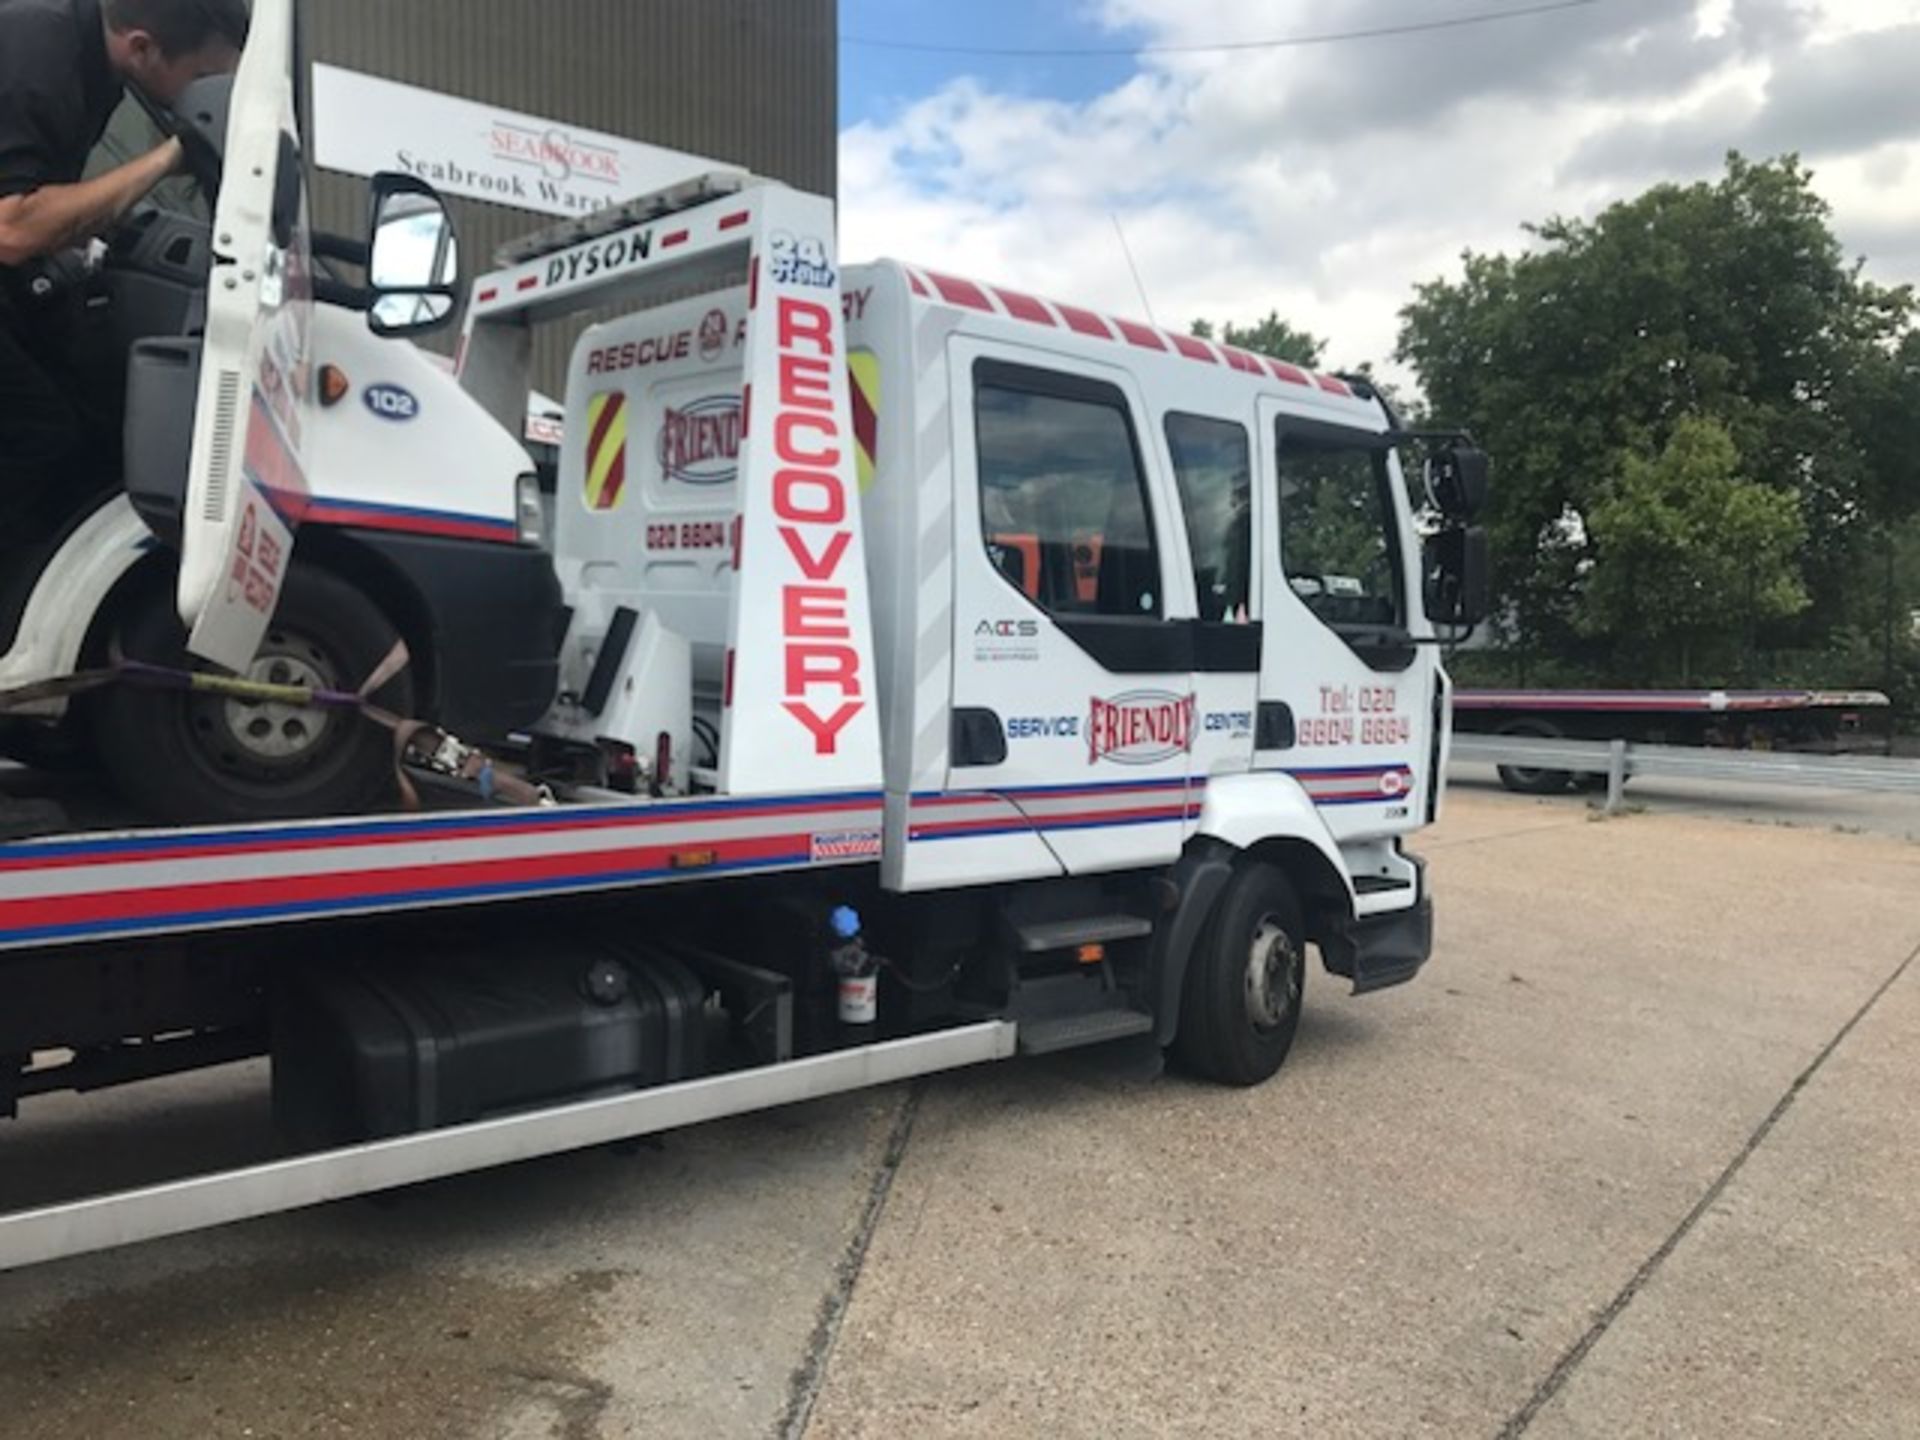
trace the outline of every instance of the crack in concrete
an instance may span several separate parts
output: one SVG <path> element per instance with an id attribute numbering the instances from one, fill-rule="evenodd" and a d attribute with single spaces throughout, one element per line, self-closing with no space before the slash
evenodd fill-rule
<path id="1" fill-rule="evenodd" d="M 1583 811 L 1576 817 L 1487 834 L 1462 836 L 1456 839 L 1439 838 L 1422 842 L 1419 847 L 1422 854 L 1440 850 L 1492 843 L 1554 831 L 1585 826 L 1589 821 L 1592 811 Z"/>
<path id="2" fill-rule="evenodd" d="M 1796 1077 L 1740 1149 L 1665 1240 L 1645 1260 L 1578 1339 L 1563 1354 L 1525 1402 L 1497 1433 L 1497 1440 L 1517 1440 L 1560 1391 L 1643 1288 L 1714 1205 L 1792 1107 L 1796 1099 L 1858 1025 L 1920 957 L 1919 944 L 1888 974 Z"/>
<path id="3" fill-rule="evenodd" d="M 822 1300 L 819 1315 L 805 1353 L 790 1379 L 788 1404 L 773 1433 L 785 1440 L 800 1440 L 805 1435 L 858 1280 L 900 1166 L 925 1094 L 926 1080 L 924 1076 L 911 1082 L 906 1096 L 894 1120 L 854 1232 L 836 1269 L 833 1283 Z"/>

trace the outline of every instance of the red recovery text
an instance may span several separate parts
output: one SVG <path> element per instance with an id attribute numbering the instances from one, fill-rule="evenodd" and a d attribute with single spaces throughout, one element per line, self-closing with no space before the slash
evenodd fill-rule
<path id="1" fill-rule="evenodd" d="M 839 734 L 866 704 L 859 650 L 853 642 L 849 593 L 843 570 L 853 538 L 847 488 L 841 479 L 841 426 L 832 401 L 835 317 L 825 305 L 782 294 L 776 304 L 778 382 L 771 441 L 776 462 L 772 500 L 779 538 L 798 568 L 803 581 L 782 586 L 780 612 L 783 659 L 783 707 L 809 731 L 817 755 L 835 754 Z"/>

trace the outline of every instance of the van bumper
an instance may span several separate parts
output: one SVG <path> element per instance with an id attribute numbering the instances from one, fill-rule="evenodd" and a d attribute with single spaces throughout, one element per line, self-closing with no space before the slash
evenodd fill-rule
<path id="1" fill-rule="evenodd" d="M 1345 920 L 1320 941 L 1323 960 L 1329 972 L 1351 980 L 1356 996 L 1411 981 L 1428 959 L 1432 950 L 1433 908 L 1425 877 L 1425 863 L 1417 856 L 1407 856 L 1416 866 L 1415 903 L 1399 910 Z"/>

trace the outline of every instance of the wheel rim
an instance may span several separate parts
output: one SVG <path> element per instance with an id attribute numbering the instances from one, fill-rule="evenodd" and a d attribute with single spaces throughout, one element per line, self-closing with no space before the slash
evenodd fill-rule
<path id="1" fill-rule="evenodd" d="M 299 706 L 277 701 L 254 701 L 216 696 L 196 697 L 191 708 L 191 728 L 196 746 L 219 771 L 250 778 L 272 778 L 311 767 L 334 749 L 343 730 L 341 714 L 317 707 Z M 269 632 L 245 678 L 257 682 L 327 689 L 339 689 L 339 667 L 328 650 L 310 637 L 279 629 Z"/>
<path id="2" fill-rule="evenodd" d="M 1301 954 L 1294 939 L 1276 914 L 1263 915 L 1255 927 L 1250 947 L 1245 978 L 1247 1013 L 1255 1029 L 1264 1032 L 1275 1030 L 1284 1025 L 1298 1003 L 1302 978 Z"/>

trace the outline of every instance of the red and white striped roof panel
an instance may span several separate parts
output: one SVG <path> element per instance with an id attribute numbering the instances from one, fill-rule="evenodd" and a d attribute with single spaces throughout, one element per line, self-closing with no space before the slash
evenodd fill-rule
<path id="1" fill-rule="evenodd" d="M 1013 289 L 952 276 L 919 267 L 901 265 L 914 294 L 921 299 L 1162 353 L 1178 355 L 1195 362 L 1224 366 L 1241 373 L 1258 376 L 1269 375 L 1282 382 L 1357 401 L 1361 399 L 1346 382 L 1334 376 L 1312 372 L 1291 363 L 1189 335 L 1159 329 L 1131 320 L 1106 316 L 1066 303 L 1042 299 Z"/>

